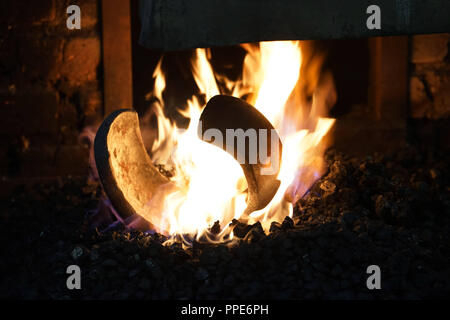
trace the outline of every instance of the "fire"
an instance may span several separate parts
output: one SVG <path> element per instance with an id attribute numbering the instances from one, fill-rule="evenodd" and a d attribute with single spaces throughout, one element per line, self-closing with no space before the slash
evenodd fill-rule
<path id="1" fill-rule="evenodd" d="M 212 239 L 209 229 L 215 221 L 219 221 L 222 232 L 214 237 L 215 240 L 231 239 L 233 235 L 229 224 L 232 220 L 241 218 L 246 206 L 246 181 L 240 165 L 230 154 L 201 140 L 197 135 L 197 126 L 203 106 L 195 95 L 187 103 L 187 110 L 179 110 L 182 115 L 190 120 L 188 128 L 184 131 L 163 115 L 164 103 L 162 96 L 165 86 L 165 77 L 161 69 L 161 60 L 153 75 L 155 82 L 153 94 L 158 100 L 154 110 L 158 124 L 158 137 L 151 148 L 151 159 L 156 163 L 171 168 L 173 174 L 170 185 L 161 189 L 160 194 L 149 200 L 148 208 L 139 214 L 145 218 L 156 222 L 156 226 L 158 232 L 168 235 L 188 235 L 199 238 L 205 236 Z M 241 80 L 233 82 L 226 79 L 225 85 L 235 97 L 250 97 L 246 100 L 255 106 L 271 122 L 278 132 L 283 144 L 282 162 L 278 178 L 281 184 L 274 198 L 264 209 L 252 213 L 246 218 L 250 224 L 260 220 L 266 233 L 272 221 L 282 221 L 285 216 L 292 216 L 294 204 L 322 174 L 323 166 L 322 156 L 324 149 L 323 139 L 334 123 L 334 119 L 316 116 L 312 119 L 308 117 L 308 126 L 311 130 L 305 129 L 304 106 L 298 104 L 294 98 L 296 85 L 301 79 L 302 50 L 299 41 L 280 41 L 276 42 L 261 42 L 259 46 L 242 45 L 248 51 L 244 61 Z M 198 87 L 208 100 L 220 92 L 213 69 L 207 57 L 209 52 L 204 49 L 197 49 L 191 62 L 194 79 Z"/>

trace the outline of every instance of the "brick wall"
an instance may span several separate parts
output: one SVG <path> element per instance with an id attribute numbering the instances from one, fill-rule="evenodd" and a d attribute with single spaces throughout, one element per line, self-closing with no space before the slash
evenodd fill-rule
<path id="1" fill-rule="evenodd" d="M 47 0 L 35 1 L 16 0 L 0 2 L 0 142 L 2 151 L 0 155 L 0 176 L 3 182 L 14 182 L 36 178 L 87 174 L 88 149 L 79 140 L 80 130 L 87 125 L 96 121 L 101 114 L 103 97 L 102 93 L 101 47 L 99 15 L 99 2 L 95 0 Z M 66 26 L 66 7 L 76 3 L 81 9 L 81 30 L 69 30 Z"/>

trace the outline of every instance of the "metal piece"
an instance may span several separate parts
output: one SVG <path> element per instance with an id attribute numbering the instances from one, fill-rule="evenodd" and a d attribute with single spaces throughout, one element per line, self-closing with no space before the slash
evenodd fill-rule
<path id="1" fill-rule="evenodd" d="M 386 122 L 393 128 L 405 130 L 406 126 L 409 78 L 408 69 L 409 54 L 408 43 L 408 37 L 375 37 L 369 39 L 370 57 L 369 98 L 369 104 L 374 110 L 376 120 Z"/>
<path id="2" fill-rule="evenodd" d="M 162 175 L 153 165 L 145 149 L 139 127 L 139 122 L 137 113 L 132 110 L 124 109 L 112 112 L 102 123 L 97 132 L 94 142 L 94 146 L 95 160 L 99 176 L 105 191 L 113 206 L 120 215 L 124 218 L 144 212 L 146 206 L 159 187 L 169 182 L 168 178 Z"/>
<path id="3" fill-rule="evenodd" d="M 189 48 L 223 46 L 249 42 L 277 40 L 333 39 L 429 33 L 450 32 L 450 0 L 379 0 L 374 3 L 372 0 L 348 0 L 344 1 L 316 0 L 272 0 L 268 1 L 250 0 L 140 0 L 140 13 L 142 25 L 140 43 L 148 48 L 167 50 L 180 50 Z M 366 11 L 371 4 L 377 4 L 381 10 L 381 30 L 369 30 L 365 24 L 369 16 Z"/>
<path id="4" fill-rule="evenodd" d="M 201 139 L 216 145 L 227 151 L 238 160 L 237 150 L 235 148 L 233 153 L 226 149 L 225 137 L 227 137 L 226 129 L 241 129 L 245 131 L 249 129 L 255 129 L 257 133 L 257 163 L 251 164 L 249 160 L 249 144 L 245 143 L 245 163 L 241 163 L 247 182 L 248 188 L 247 207 L 244 214 L 248 214 L 256 210 L 263 209 L 272 199 L 278 190 L 280 183 L 277 177 L 281 163 L 282 145 L 281 141 L 272 124 L 255 108 L 241 99 L 229 96 L 221 95 L 217 95 L 209 100 L 204 109 L 200 117 L 199 134 Z M 221 142 L 216 139 L 211 141 L 205 139 L 205 132 L 210 129 L 214 129 L 219 130 L 223 138 Z M 261 174 L 261 169 L 273 165 L 273 157 L 278 156 L 278 165 L 275 172 L 271 174 Z M 274 140 L 278 142 L 278 154 L 272 154 L 271 138 L 270 134 L 275 134 Z M 265 144 L 260 142 L 259 129 L 267 130 L 268 137 Z M 266 156 L 271 157 L 271 161 L 264 165 L 260 155 L 260 151 Z M 260 150 L 262 146 L 266 150 Z"/>
<path id="5" fill-rule="evenodd" d="M 104 114 L 109 114 L 114 110 L 121 108 L 132 108 L 132 62 L 131 39 L 131 30 L 130 1 L 126 0 L 102 0 L 102 33 L 103 55 L 104 83 Z"/>

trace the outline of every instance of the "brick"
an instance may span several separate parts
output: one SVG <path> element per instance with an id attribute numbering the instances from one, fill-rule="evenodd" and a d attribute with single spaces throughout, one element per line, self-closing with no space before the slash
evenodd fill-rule
<path id="1" fill-rule="evenodd" d="M 55 81 L 55 75 L 52 71 L 55 65 L 60 65 L 62 61 L 63 39 L 55 37 L 38 37 L 35 35 L 17 36 L 13 34 L 4 39 L 3 46 L 6 49 L 0 52 L 0 67 L 3 71 L 2 75 L 3 81 L 11 82 L 6 85 L 14 85 L 19 90 L 29 90 L 31 85 L 35 85 L 38 82 L 48 87 L 47 80 Z"/>
<path id="2" fill-rule="evenodd" d="M 426 111 L 426 107 L 430 102 L 427 96 L 424 83 L 417 76 L 413 76 L 410 81 L 410 96 L 411 116 L 414 118 L 420 118 L 424 117 Z"/>
<path id="3" fill-rule="evenodd" d="M 42 0 L 38 2 L 32 2 L 28 0 L 16 0 L 12 1 L 0 1 L 0 22 L 9 24 L 22 25 L 36 25 L 50 22 L 54 20 L 56 16 L 55 4 L 54 0 Z"/>
<path id="4" fill-rule="evenodd" d="M 58 103 L 58 95 L 54 92 L 45 92 L 41 93 L 25 93 L 12 96 L 0 96 L 0 134 L 17 135 L 27 133 L 40 133 L 44 132 L 54 134 L 56 134 L 58 128 L 56 118 Z"/>
<path id="5" fill-rule="evenodd" d="M 412 48 L 411 61 L 414 63 L 425 63 L 442 62 L 447 55 L 448 51 L 449 34 L 430 34 L 428 35 L 416 35 L 412 37 Z"/>
<path id="6" fill-rule="evenodd" d="M 415 73 L 417 74 L 410 79 L 410 114 L 412 118 L 418 119 L 423 118 L 435 120 L 449 118 L 450 116 L 450 97 L 448 93 L 450 90 L 450 67 L 439 64 L 426 68 L 416 68 Z"/>
<path id="7" fill-rule="evenodd" d="M 53 37 L 37 39 L 39 38 L 31 39 L 27 38 L 20 42 L 20 50 L 21 72 L 25 78 L 32 80 L 36 79 L 40 79 L 45 81 L 49 80 L 54 83 L 57 79 L 57 73 L 54 72 L 55 66 L 59 66 L 62 62 L 62 52 L 64 43 L 64 39 Z"/>
<path id="8" fill-rule="evenodd" d="M 77 124 L 79 129 L 79 125 L 85 125 L 87 120 L 89 122 L 98 118 L 101 113 L 102 115 L 103 96 L 99 88 L 100 85 L 98 81 L 89 81 L 80 86 L 73 86 L 67 81 L 62 81 L 57 84 L 57 89 L 65 99 L 64 100 L 65 106 L 60 109 L 61 123 L 65 125 L 72 125 Z"/>
<path id="9" fill-rule="evenodd" d="M 80 93 L 81 97 L 82 107 L 86 116 L 93 116 L 97 115 L 100 109 L 102 109 L 103 102 L 103 98 L 102 94 L 98 89 L 98 83 L 90 83 L 83 87 Z"/>
<path id="10" fill-rule="evenodd" d="M 100 56 L 101 52 L 100 47 L 100 39 L 92 37 L 90 38 L 76 38 L 69 41 L 64 48 L 64 53 L 63 62 L 59 69 L 54 71 L 59 71 L 60 77 L 66 78 L 72 85 L 79 85 L 87 81 L 93 81 L 97 79 L 97 69 L 100 62 Z"/>
<path id="11" fill-rule="evenodd" d="M 450 94 L 449 96 L 450 88 L 450 71 L 445 74 L 439 74 L 437 82 L 436 89 L 433 93 L 433 108 L 430 112 L 429 118 L 434 119 L 443 119 L 450 118 Z"/>
<path id="12" fill-rule="evenodd" d="M 98 22 L 99 18 L 99 13 L 98 2 L 96 1 L 89 0 L 86 0 L 82 1 L 78 1 L 81 11 L 81 25 L 82 29 L 85 28 L 90 28 L 96 26 Z"/>
<path id="13" fill-rule="evenodd" d="M 5 176 L 26 177 L 53 177 L 67 175 L 86 175 L 88 172 L 89 149 L 80 144 L 78 145 L 59 146 L 53 145 L 44 145 L 31 147 L 27 151 L 16 154 L 12 160 L 17 162 L 16 167 L 7 169 L 3 165 L 0 174 Z M 4 161 L 8 162 L 9 159 L 1 159 Z"/>

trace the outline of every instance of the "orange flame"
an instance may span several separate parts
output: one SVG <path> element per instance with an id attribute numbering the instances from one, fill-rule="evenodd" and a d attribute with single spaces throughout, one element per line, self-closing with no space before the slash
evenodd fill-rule
<path id="1" fill-rule="evenodd" d="M 178 111 L 185 117 L 190 119 L 188 130 L 182 130 L 174 123 L 164 116 L 162 93 L 165 87 L 165 78 L 159 62 L 154 74 L 155 85 L 153 94 L 160 102 L 154 107 L 158 122 L 158 138 L 153 145 L 151 155 L 153 162 L 172 167 L 174 175 L 171 179 L 171 185 L 161 189 L 162 193 L 149 200 L 148 209 L 138 214 L 150 220 L 159 222 L 157 226 L 159 232 L 172 236 L 187 234 L 198 237 L 210 235 L 208 229 L 215 221 L 219 221 L 222 232 L 216 239 L 232 238 L 233 234 L 229 225 L 232 219 L 240 219 L 246 207 L 246 181 L 241 167 L 233 157 L 224 151 L 199 139 L 197 135 L 197 127 L 200 115 L 204 106 L 200 104 L 196 96 L 187 101 L 187 109 Z M 313 116 L 308 118 L 308 126 L 314 130 L 300 129 L 299 123 L 305 122 L 303 106 L 294 103 L 292 97 L 297 83 L 301 77 L 302 52 L 299 41 L 279 41 L 275 42 L 261 42 L 259 46 L 242 45 L 248 51 L 244 61 L 242 79 L 234 82 L 225 79 L 225 85 L 237 98 L 251 93 L 249 100 L 277 129 L 283 144 L 282 162 L 278 178 L 281 182 L 280 188 L 271 202 L 264 209 L 251 213 L 249 223 L 260 221 L 266 233 L 272 221 L 281 221 L 287 216 L 292 216 L 293 205 L 322 174 L 323 166 L 322 156 L 324 150 L 323 139 L 334 123 L 334 119 Z M 220 92 L 213 69 L 208 59 L 206 49 L 197 49 L 191 63 L 193 75 L 198 87 L 208 100 Z M 287 114 L 287 106 L 295 112 Z M 335 89 L 330 85 L 327 94 Z"/>

